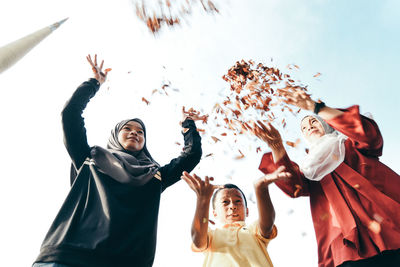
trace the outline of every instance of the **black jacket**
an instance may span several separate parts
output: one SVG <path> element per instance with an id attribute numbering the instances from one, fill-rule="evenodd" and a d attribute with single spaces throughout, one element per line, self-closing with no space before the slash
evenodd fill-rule
<path id="1" fill-rule="evenodd" d="M 49 230 L 42 244 L 40 253 L 35 262 L 57 262 L 73 266 L 92 267 L 105 267 L 152 266 L 155 253 L 158 211 L 161 192 L 169 186 L 180 180 L 182 171 L 191 171 L 198 163 L 202 154 L 201 145 L 201 139 L 192 120 L 183 121 L 182 127 L 190 129 L 184 135 L 185 147 L 180 156 L 174 159 L 167 165 L 160 167 L 161 181 L 155 177 L 143 186 L 135 187 L 120 183 L 103 173 L 99 172 L 90 159 L 90 148 L 88 144 L 82 114 L 87 104 L 99 89 L 99 83 L 94 78 L 82 84 L 75 92 L 64 108 L 62 115 L 65 145 L 73 163 L 71 178 L 72 187 L 67 197 Z"/>

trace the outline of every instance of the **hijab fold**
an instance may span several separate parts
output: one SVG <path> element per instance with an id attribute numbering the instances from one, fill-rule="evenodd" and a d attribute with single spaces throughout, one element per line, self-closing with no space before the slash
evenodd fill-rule
<path id="1" fill-rule="evenodd" d="M 139 119 L 135 118 L 135 119 L 124 120 L 118 123 L 111 132 L 111 135 L 107 145 L 107 149 L 97 146 L 92 147 L 91 152 L 91 158 L 98 170 L 119 182 L 129 184 L 135 186 L 142 186 L 151 180 L 158 171 L 160 166 L 152 157 L 148 151 L 146 145 L 146 137 L 144 146 L 142 150 L 134 152 L 124 149 L 118 140 L 118 134 L 124 125 L 130 121 L 138 122 L 142 127 L 144 132 L 144 136 L 146 136 L 146 130 L 143 122 Z"/>
<path id="2" fill-rule="evenodd" d="M 333 171 L 344 161 L 345 153 L 345 148 L 344 143 L 347 138 L 348 137 L 335 130 L 330 126 L 320 117 L 316 115 L 308 115 L 315 118 L 323 125 L 325 133 L 324 135 L 318 138 L 312 139 L 309 141 L 310 145 L 308 153 L 299 165 L 301 171 L 307 179 L 315 181 L 320 181 L 327 175 Z"/>

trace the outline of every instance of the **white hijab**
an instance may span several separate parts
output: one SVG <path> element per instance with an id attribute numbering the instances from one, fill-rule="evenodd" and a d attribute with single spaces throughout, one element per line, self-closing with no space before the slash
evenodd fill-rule
<path id="1" fill-rule="evenodd" d="M 345 148 L 344 143 L 347 138 L 348 137 L 330 127 L 322 118 L 316 115 L 309 115 L 303 118 L 303 119 L 310 116 L 316 118 L 323 126 L 325 134 L 321 137 L 310 140 L 308 140 L 310 145 L 308 153 L 299 165 L 304 176 L 310 180 L 319 181 L 323 179 L 327 175 L 333 171 L 344 161 L 345 153 Z"/>

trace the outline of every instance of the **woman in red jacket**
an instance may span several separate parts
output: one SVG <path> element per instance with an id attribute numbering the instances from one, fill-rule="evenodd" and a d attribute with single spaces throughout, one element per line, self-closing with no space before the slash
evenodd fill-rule
<path id="1" fill-rule="evenodd" d="M 266 142 L 273 152 L 267 153 L 263 156 L 260 166 L 260 170 L 265 173 L 272 172 L 282 165 L 292 174 L 292 178 L 276 182 L 277 186 L 291 197 L 309 196 L 314 226 L 318 245 L 319 267 L 328 267 L 339 266 L 343 267 L 364 266 L 400 266 L 400 176 L 378 160 L 382 152 L 383 140 L 377 125 L 373 120 L 360 115 L 358 106 L 354 106 L 341 110 L 328 107 L 323 102 L 317 103 L 302 91 L 285 92 L 286 102 L 319 115 L 306 116 L 301 123 L 301 130 L 310 147 L 309 152 L 301 164 L 296 164 L 290 160 L 284 148 L 280 134 L 271 124 L 265 125 L 261 123 L 255 126 L 254 133 L 261 139 Z"/>

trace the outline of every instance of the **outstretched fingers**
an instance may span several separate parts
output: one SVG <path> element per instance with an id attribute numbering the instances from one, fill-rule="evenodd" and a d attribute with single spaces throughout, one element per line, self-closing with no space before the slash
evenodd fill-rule
<path id="1" fill-rule="evenodd" d="M 193 181 L 192 177 L 189 173 L 185 172 L 183 172 L 181 178 L 181 179 L 185 181 L 192 190 L 196 191 L 196 187 Z"/>
<path id="2" fill-rule="evenodd" d="M 90 65 L 94 68 L 95 66 L 90 55 L 90 53 L 87 57 L 86 55 L 86 58 Z"/>
<path id="3" fill-rule="evenodd" d="M 273 173 L 269 174 L 266 175 L 266 177 L 269 181 L 274 182 L 278 180 L 292 177 L 292 174 L 289 172 L 285 171 L 286 169 L 286 167 L 285 166 L 279 166 Z"/>

